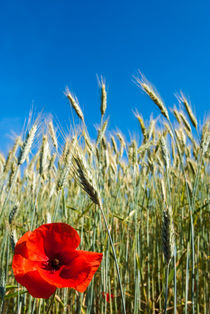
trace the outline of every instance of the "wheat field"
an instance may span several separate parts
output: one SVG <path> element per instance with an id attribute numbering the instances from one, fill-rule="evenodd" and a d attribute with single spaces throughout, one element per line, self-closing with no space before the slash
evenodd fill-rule
<path id="1" fill-rule="evenodd" d="M 101 120 L 97 138 L 91 140 L 85 122 L 85 118 L 77 100 L 67 88 L 66 95 L 74 111 L 74 120 L 80 122 L 78 127 L 72 126 L 73 131 L 63 135 L 60 125 L 54 122 L 52 117 L 30 117 L 24 133 L 16 138 L 13 146 L 7 156 L 0 154 L 0 305 L 1 313 L 153 313 L 209 313 L 209 221 L 209 154 L 210 124 L 208 118 L 200 127 L 186 97 L 181 93 L 177 99 L 179 109 L 174 107 L 170 112 L 154 88 L 145 78 L 141 77 L 135 81 L 160 110 L 161 117 L 158 122 L 152 117 L 148 125 L 136 110 L 135 115 L 139 123 L 140 143 L 134 138 L 128 143 L 122 133 L 108 131 L 109 125 L 106 117 L 107 97 L 105 84 L 102 80 L 100 87 L 101 93 Z M 48 222 L 64 222 L 76 229 L 81 238 L 80 249 L 104 253 L 102 263 L 86 291 L 82 294 L 70 288 L 57 289 L 55 295 L 48 299 L 33 298 L 26 289 L 15 281 L 11 265 L 16 241 L 26 232 Z"/>

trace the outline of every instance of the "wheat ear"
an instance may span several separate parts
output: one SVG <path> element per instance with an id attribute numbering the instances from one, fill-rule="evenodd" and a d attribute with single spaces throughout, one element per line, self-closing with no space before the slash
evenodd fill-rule
<path id="1" fill-rule="evenodd" d="M 40 151 L 40 166 L 39 170 L 40 176 L 44 173 L 48 166 L 48 161 L 47 156 L 48 158 L 49 148 L 48 139 L 47 135 L 44 135 L 42 141 L 42 143 Z"/>
<path id="2" fill-rule="evenodd" d="M 80 107 L 77 99 L 73 97 L 73 96 L 70 92 L 68 88 L 66 88 L 65 94 L 69 100 L 77 115 L 84 123 L 84 118 L 83 113 Z"/>
<path id="3" fill-rule="evenodd" d="M 191 122 L 193 126 L 197 129 L 197 121 L 195 116 L 192 111 L 191 107 L 183 93 L 181 91 L 181 97 L 179 99 L 184 105 L 185 108 L 187 112 Z"/>
<path id="4" fill-rule="evenodd" d="M 134 112 L 135 117 L 138 119 L 141 129 L 142 133 L 144 137 L 144 139 L 146 139 L 147 133 L 147 132 L 144 122 L 143 118 L 138 112 L 137 110 L 136 112 Z"/>
<path id="5" fill-rule="evenodd" d="M 105 83 L 103 79 L 101 81 L 101 108 L 100 106 L 101 111 L 101 115 L 102 117 L 105 113 L 107 106 L 107 95 Z"/>
<path id="6" fill-rule="evenodd" d="M 18 159 L 18 166 L 19 166 L 24 163 L 31 149 L 32 144 L 38 127 L 38 125 L 36 121 L 28 133 L 26 138 L 24 142 L 20 151 L 20 153 Z"/>
<path id="7" fill-rule="evenodd" d="M 185 116 L 181 111 L 179 114 L 181 118 L 181 119 L 185 126 L 189 133 L 190 132 L 191 134 L 192 131 L 190 125 Z"/>
<path id="8" fill-rule="evenodd" d="M 102 206 L 102 202 L 97 188 L 95 179 L 92 175 L 92 173 L 87 169 L 89 168 L 87 165 L 86 161 L 81 152 L 77 151 L 77 152 L 73 157 L 73 173 L 75 178 L 83 190 L 88 194 L 90 198 L 94 203 L 100 207 Z"/>
<path id="9" fill-rule="evenodd" d="M 152 86 L 146 79 L 142 74 L 141 77 L 142 78 L 136 78 L 136 81 L 138 85 L 142 88 L 142 90 L 146 92 L 147 94 L 153 101 L 158 107 L 160 110 L 163 116 L 165 116 L 166 119 L 169 120 L 169 117 L 168 112 L 162 100 L 158 94 L 154 89 Z"/>
<path id="10" fill-rule="evenodd" d="M 55 130 L 54 129 L 53 123 L 51 120 L 48 124 L 48 127 L 49 133 L 51 137 L 53 144 L 53 145 L 55 148 L 57 152 L 58 146 L 57 139 Z"/>

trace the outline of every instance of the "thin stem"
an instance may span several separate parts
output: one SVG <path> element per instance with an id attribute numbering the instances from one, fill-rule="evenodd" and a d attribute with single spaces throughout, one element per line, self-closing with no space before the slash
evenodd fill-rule
<path id="1" fill-rule="evenodd" d="M 116 253 L 115 250 L 112 239 L 111 235 L 109 230 L 107 221 L 102 207 L 99 207 L 101 211 L 105 224 L 108 234 L 108 235 L 112 249 L 114 257 L 114 259 L 116 267 L 118 277 L 120 288 L 122 303 L 123 309 L 123 313 L 126 314 L 125 303 L 125 302 L 122 286 L 120 275 L 119 268 L 117 261 Z"/>
<path id="2" fill-rule="evenodd" d="M 188 310 L 188 295 L 189 279 L 189 242 L 187 245 L 187 253 L 186 268 L 186 277 L 185 292 L 185 314 L 187 314 Z"/>
<path id="3" fill-rule="evenodd" d="M 173 259 L 174 263 L 174 314 L 176 314 L 176 288 L 177 290 L 176 283 L 176 247 L 175 245 L 174 251 L 174 255 Z"/>
<path id="4" fill-rule="evenodd" d="M 31 220 L 30 230 L 33 230 L 33 225 L 36 211 L 36 207 L 38 202 L 38 197 L 41 185 L 41 177 L 39 177 L 39 179 L 36 195 L 35 200 L 34 202 L 32 215 Z"/>
<path id="5" fill-rule="evenodd" d="M 168 313 L 167 312 L 167 306 L 168 292 L 168 281 L 169 269 L 170 261 L 167 265 L 166 272 L 166 279 L 165 294 L 165 301 L 164 314 Z"/>
<path id="6" fill-rule="evenodd" d="M 60 202 L 61 194 L 61 190 L 60 190 L 58 195 L 57 198 L 56 202 L 53 216 L 52 221 L 54 222 L 56 219 L 58 209 Z"/>
<path id="7" fill-rule="evenodd" d="M 185 182 L 186 190 L 187 197 L 189 205 L 190 220 L 191 232 L 191 239 L 192 257 L 192 285 L 191 289 L 192 293 L 192 313 L 194 314 L 195 312 L 194 306 L 195 308 L 194 301 L 194 292 L 195 264 L 195 254 L 194 235 L 194 231 L 193 212 L 193 207 L 192 200 L 190 196 L 189 188 L 188 187 L 187 180 L 185 172 L 182 158 L 177 137 L 174 131 L 174 129 L 170 120 L 168 120 L 170 127 L 174 135 L 176 145 L 178 154 L 179 156 L 181 167 L 183 174 Z"/>

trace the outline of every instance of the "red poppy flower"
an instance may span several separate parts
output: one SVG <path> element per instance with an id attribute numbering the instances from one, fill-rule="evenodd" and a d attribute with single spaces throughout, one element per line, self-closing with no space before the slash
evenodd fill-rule
<path id="1" fill-rule="evenodd" d="M 111 299 L 115 298 L 114 297 L 114 295 L 112 294 L 107 293 L 103 292 L 102 295 L 105 299 L 106 297 L 106 302 L 110 303 Z"/>
<path id="2" fill-rule="evenodd" d="M 19 240 L 16 245 L 12 265 L 13 271 L 17 282 L 26 287 L 28 291 L 33 297 L 40 298 L 48 298 L 55 292 L 56 288 L 69 287 L 73 288 L 80 292 L 84 292 L 88 286 L 93 276 L 97 270 L 102 260 L 102 253 L 98 253 L 79 250 L 76 250 L 80 243 L 80 238 L 76 230 L 64 223 L 51 223 L 49 224 L 45 224 L 39 227 L 32 232 L 26 232 Z"/>

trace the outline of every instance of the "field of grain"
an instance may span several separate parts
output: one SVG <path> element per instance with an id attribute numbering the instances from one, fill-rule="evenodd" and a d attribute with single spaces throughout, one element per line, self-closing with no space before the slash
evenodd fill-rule
<path id="1" fill-rule="evenodd" d="M 75 120 L 80 121 L 80 127 L 73 126 L 69 135 L 62 133 L 59 125 L 53 122 L 52 118 L 30 117 L 24 133 L 17 137 L 7 157 L 0 154 L 0 313 L 135 313 L 208 313 L 209 307 L 209 204 L 209 153 L 210 125 L 207 119 L 200 127 L 184 94 L 180 94 L 177 100 L 179 107 L 169 111 L 154 89 L 143 77 L 136 82 L 151 99 L 160 111 L 162 127 L 157 126 L 157 121 L 152 118 L 148 126 L 139 112 L 135 113 L 141 134 L 141 144 L 134 139 L 128 143 L 120 132 L 110 133 L 106 113 L 107 99 L 105 83 L 101 82 L 101 126 L 98 130 L 97 139 L 90 139 L 85 122 L 85 118 L 78 102 L 67 89 L 66 94 L 73 109 Z M 82 294 L 70 288 L 57 289 L 55 294 L 48 299 L 33 298 L 26 289 L 15 281 L 12 265 L 15 243 L 24 233 L 48 222 L 65 222 L 77 230 L 81 239 L 80 249 L 90 251 L 103 253 L 102 263 L 86 291 Z"/>

